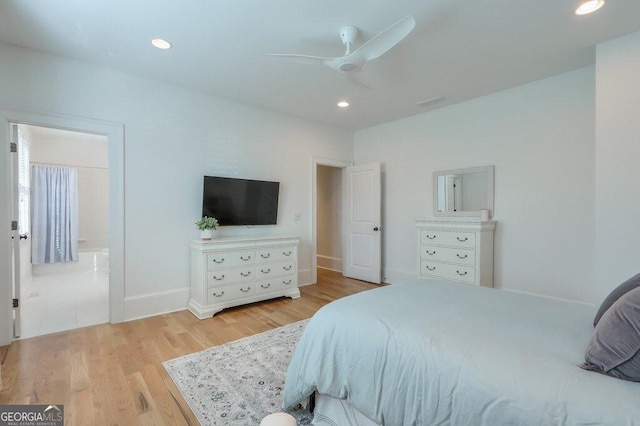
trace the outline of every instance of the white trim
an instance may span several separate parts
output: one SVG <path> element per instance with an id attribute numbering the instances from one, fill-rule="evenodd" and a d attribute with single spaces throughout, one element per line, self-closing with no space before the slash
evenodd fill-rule
<path id="1" fill-rule="evenodd" d="M 317 166 L 327 166 L 345 169 L 343 168 L 353 165 L 353 162 L 349 161 L 337 160 L 311 156 L 311 226 L 310 232 L 311 248 L 311 271 L 310 283 L 317 283 L 317 220 L 316 216 L 317 202 Z"/>
<path id="2" fill-rule="evenodd" d="M 509 292 L 521 294 L 538 297 L 559 301 L 566 302 L 575 303 L 587 306 L 593 307 L 597 306 L 593 303 L 592 303 L 571 299 L 535 293 L 507 288 L 503 288 L 498 290 Z"/>
<path id="3" fill-rule="evenodd" d="M 129 321 L 179 311 L 187 309 L 191 293 L 190 287 L 187 287 L 179 289 L 150 293 L 142 295 L 127 297 L 124 300 L 125 321 Z"/>
<path id="4" fill-rule="evenodd" d="M 317 255 L 317 261 L 318 259 L 317 267 L 323 269 L 329 270 L 342 273 L 343 269 L 343 261 L 341 258 L 331 257 L 332 256 Z"/>
<path id="5" fill-rule="evenodd" d="M 0 235 L 10 235 L 10 223 L 11 213 L 9 209 L 11 203 L 7 203 L 11 193 L 8 162 L 10 158 L 8 149 L 9 123 L 15 123 L 49 127 L 108 136 L 109 175 L 109 223 L 110 285 L 109 295 L 110 305 L 110 323 L 124 322 L 124 291 L 125 287 L 124 252 L 125 248 L 124 239 L 124 124 L 93 119 L 46 113 L 39 113 L 12 109 L 0 106 L 0 163 L 5 171 L 4 184 L 0 186 L 0 209 Z M 10 243 L 0 244 L 0 271 L 4 271 L 0 279 L 0 346 L 8 344 L 13 340 L 11 298 L 12 290 L 10 260 Z"/>

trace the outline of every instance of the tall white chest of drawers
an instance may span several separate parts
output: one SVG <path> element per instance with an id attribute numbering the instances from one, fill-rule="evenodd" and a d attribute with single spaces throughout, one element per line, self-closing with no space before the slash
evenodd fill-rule
<path id="1" fill-rule="evenodd" d="M 209 241 L 192 240 L 190 244 L 191 254 L 191 297 L 188 308 L 198 319 L 205 319 L 226 308 L 282 296 L 294 298 L 301 297 L 298 285 L 298 251 L 299 237 L 290 236 L 276 237 L 270 236 L 255 238 L 220 238 Z"/>
<path id="2" fill-rule="evenodd" d="M 492 221 L 481 221 L 473 222 L 434 220 L 417 220 L 416 224 L 418 232 L 418 278 L 441 279 L 461 282 L 489 287 L 493 287 L 493 250 L 494 232 L 496 224 Z"/>

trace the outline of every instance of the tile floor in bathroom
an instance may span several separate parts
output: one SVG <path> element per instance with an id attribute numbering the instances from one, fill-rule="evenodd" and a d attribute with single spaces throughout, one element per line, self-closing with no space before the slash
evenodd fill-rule
<path id="1" fill-rule="evenodd" d="M 32 277 L 28 282 L 21 283 L 21 338 L 27 338 L 92 325 L 109 322 L 109 274 L 101 271 L 79 271 L 75 272 L 57 273 Z"/>

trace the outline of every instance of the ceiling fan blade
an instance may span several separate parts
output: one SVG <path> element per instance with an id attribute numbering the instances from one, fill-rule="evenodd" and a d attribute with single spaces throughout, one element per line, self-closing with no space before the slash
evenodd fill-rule
<path id="1" fill-rule="evenodd" d="M 314 56 L 307 55 L 291 54 L 270 54 L 270 56 L 287 59 L 295 62 L 311 64 L 319 64 L 317 63 L 323 64 L 327 61 L 330 61 L 337 58 L 330 58 Z"/>
<path id="2" fill-rule="evenodd" d="M 361 88 L 366 89 L 370 89 L 370 86 L 360 81 L 357 77 L 355 73 L 346 73 L 347 80 L 352 84 Z"/>
<path id="3" fill-rule="evenodd" d="M 410 15 L 409 15 L 376 35 L 365 43 L 355 51 L 354 50 L 353 55 L 358 55 L 362 57 L 367 61 L 374 59 L 384 54 L 402 40 L 412 31 L 415 26 L 415 19 Z"/>

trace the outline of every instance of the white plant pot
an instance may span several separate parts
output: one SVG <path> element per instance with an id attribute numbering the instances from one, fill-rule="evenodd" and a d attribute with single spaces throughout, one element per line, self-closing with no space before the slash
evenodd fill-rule
<path id="1" fill-rule="evenodd" d="M 211 240 L 213 237 L 213 230 L 209 229 L 205 230 L 202 230 L 201 233 L 201 238 L 206 241 Z"/>

